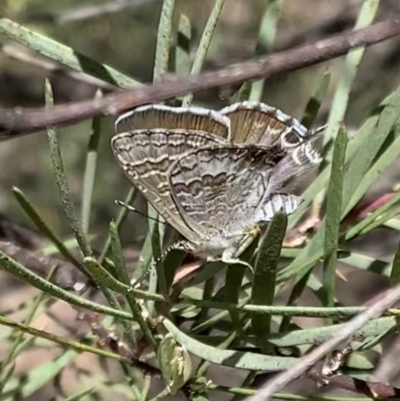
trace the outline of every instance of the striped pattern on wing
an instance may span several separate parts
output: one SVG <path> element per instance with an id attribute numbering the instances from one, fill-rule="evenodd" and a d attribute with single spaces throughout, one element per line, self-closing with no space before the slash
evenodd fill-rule
<path id="1" fill-rule="evenodd" d="M 219 112 L 230 119 L 231 123 L 231 132 L 230 141 L 233 143 L 241 143 L 256 144 L 264 146 L 280 145 L 285 149 L 289 149 L 297 146 L 309 138 L 309 130 L 294 118 L 287 115 L 277 108 L 261 103 L 244 101 L 224 108 Z"/>
<path id="2" fill-rule="evenodd" d="M 269 149 L 252 146 L 233 146 L 199 149 L 177 159 L 171 167 L 170 182 L 172 195 L 187 225 L 204 236 L 208 235 L 212 237 L 222 232 L 231 235 L 235 233 L 243 233 L 256 223 L 254 218 L 270 192 L 269 180 L 272 170 L 282 157 L 283 153 L 273 152 Z"/>
<path id="3" fill-rule="evenodd" d="M 226 117 L 215 111 L 209 109 L 198 107 L 191 107 L 187 108 L 177 107 L 172 107 L 164 105 L 145 105 L 132 110 L 120 116 L 115 123 L 115 128 L 117 133 L 127 132 L 139 129 L 184 129 L 190 131 L 197 131 L 211 133 L 223 138 L 227 138 L 230 132 L 230 120 Z"/>
<path id="4" fill-rule="evenodd" d="M 191 241 L 195 242 L 197 235 L 186 225 L 172 199 L 168 181 L 169 168 L 176 159 L 192 151 L 203 147 L 223 144 L 219 138 L 209 134 L 188 132 L 180 130 L 153 129 L 155 130 L 139 130 L 118 134 L 111 139 L 112 150 L 116 160 L 127 176 L 153 206 L 168 222 L 172 226 Z"/>
<path id="5" fill-rule="evenodd" d="M 308 141 L 303 143 L 289 152 L 286 152 L 286 155 L 278 161 L 274 168 L 270 178 L 270 185 L 273 191 L 275 192 L 280 190 L 288 184 L 295 178 L 300 176 L 308 171 L 312 168 L 320 163 L 322 159 L 318 152 L 314 148 L 312 142 Z"/>
<path id="6" fill-rule="evenodd" d="M 258 211 L 254 219 L 261 224 L 262 223 L 271 221 L 277 212 L 281 211 L 287 215 L 291 214 L 295 211 L 302 201 L 303 201 L 301 197 L 291 194 L 279 193 L 275 193 L 269 196 Z"/>

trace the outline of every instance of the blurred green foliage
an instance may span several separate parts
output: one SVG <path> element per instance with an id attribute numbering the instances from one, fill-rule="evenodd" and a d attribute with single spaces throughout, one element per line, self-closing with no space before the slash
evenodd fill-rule
<path id="1" fill-rule="evenodd" d="M 148 345 L 160 351 L 161 369 L 173 392 L 189 381 L 183 392 L 200 398 L 218 386 L 206 382 L 205 376 L 211 364 L 226 365 L 247 371 L 246 386 L 254 380 L 253 371 L 288 369 L 298 361 L 297 356 L 330 335 L 332 327 L 311 329 L 291 320 L 293 316 L 325 317 L 327 325 L 343 320 L 364 309 L 343 307 L 335 284 L 338 259 L 359 270 L 368 270 L 375 262 L 388 275 L 387 263 L 352 250 L 348 240 L 365 234 L 390 219 L 393 226 L 397 222 L 384 206 L 374 216 L 350 227 L 343 224 L 346 209 L 359 201 L 381 173 L 399 154 L 399 77 L 377 74 L 384 67 L 391 71 L 396 61 L 393 55 L 397 48 L 391 41 L 382 51 L 368 50 L 362 64 L 354 67 L 355 82 L 343 80 L 343 58 L 288 74 L 279 74 L 265 82 L 264 91 L 255 93 L 261 100 L 300 118 L 306 115 L 317 126 L 326 121 L 337 82 L 350 103 L 347 111 L 336 112 L 339 99 L 332 109 L 328 139 L 336 139 L 333 158 L 312 184 L 303 183 L 307 203 L 319 212 L 328 190 L 328 216 L 318 215 L 321 224 L 314 236 L 297 248 L 280 248 L 286 229 L 303 217 L 305 206 L 288 220 L 279 213 L 271 224 L 255 261 L 256 281 L 237 266 L 224 270 L 221 264 L 208 265 L 197 275 L 190 277 L 170 295 L 176 259 L 164 264 L 166 278 L 161 283 L 160 270 L 150 278 L 150 292 L 133 289 L 124 270 L 121 244 L 127 249 L 133 242 L 139 249 L 147 233 L 145 217 L 130 215 L 118 239 L 118 227 L 110 222 L 118 210 L 113 201 L 125 197 L 131 187 L 111 157 L 109 141 L 113 133 L 112 118 L 103 118 L 94 125 L 99 141 L 89 233 L 96 237 L 89 243 L 85 225 L 82 230 L 74 214 L 87 194 L 82 187 L 92 121 L 48 132 L 50 152 L 43 132 L 2 143 L 0 150 L 0 209 L 20 221 L 30 221 L 9 193 L 12 185 L 22 188 L 41 217 L 60 236 L 75 234 L 85 257 L 81 267 L 87 269 L 111 306 L 104 306 L 69 293 L 36 276 L 21 263 L 0 252 L 0 264 L 2 268 L 48 294 L 89 310 L 125 320 L 122 325 L 131 344 L 137 345 L 136 336 L 143 334 Z M 326 31 L 312 28 L 332 22 L 335 29 L 340 30 L 339 20 L 345 15 L 351 25 L 367 11 L 366 25 L 374 19 L 377 0 L 367 0 L 362 8 L 338 2 L 301 0 L 297 2 L 252 0 L 201 1 L 181 0 L 176 2 L 173 16 L 171 53 L 167 75 L 175 72 L 173 55 L 181 13 L 189 18 L 192 31 L 189 58 L 204 69 L 223 66 L 253 55 L 261 49 L 257 44 L 268 43 L 268 51 L 293 45 L 302 34 L 305 41 L 325 36 Z M 155 63 L 156 41 L 163 48 L 165 38 L 159 24 L 162 1 L 150 1 L 120 12 L 72 21 L 72 11 L 83 13 L 83 6 L 98 8 L 110 1 L 85 4 L 81 1 L 7 0 L 1 6 L 2 15 L 28 28 L 60 42 L 100 63 L 104 63 L 145 83 L 153 81 L 154 64 L 163 66 L 163 51 L 159 53 L 159 64 Z M 38 56 L 8 39 L 0 35 L 0 103 L 6 107 L 44 105 L 44 80 L 50 78 L 56 104 L 95 97 L 96 87 L 81 80 L 68 77 L 63 69 L 50 70 L 19 59 L 6 50 L 11 46 L 36 60 Z M 133 384 L 125 368 L 126 356 L 107 353 L 64 338 L 51 338 L 55 343 L 119 360 L 127 381 L 118 390 L 131 398 L 146 399 L 149 387 L 145 377 Z M 76 357 L 75 351 L 68 351 L 50 363 L 41 365 L 40 370 L 28 376 L 22 394 L 27 396 L 50 380 Z M 372 342 L 396 326 L 395 318 L 387 317 L 371 323 L 364 328 L 365 343 L 353 345 L 357 351 L 374 346 L 377 353 L 381 349 Z M 194 96 L 194 103 L 218 108 L 232 101 L 216 89 Z M 367 376 L 374 364 L 362 354 L 354 353 L 348 364 Z M 210 45 L 201 40 L 205 26 L 212 32 L 213 23 L 206 24 L 214 6 L 224 5 L 222 13 L 214 10 L 218 20 Z M 284 309 L 273 304 L 285 283 L 293 277 L 294 283 Z M 310 290 L 317 301 L 330 308 L 294 306 L 306 290 Z M 0 382 L 13 390 L 19 386 L 10 363 Z M 5 361 L 12 361 L 21 345 L 22 337 L 14 339 Z M 97 261 L 96 252 L 110 233 L 111 253 L 103 252 Z M 194 373 L 188 359 L 188 351 L 202 359 Z M 342 126 L 339 137 L 335 135 L 344 114 L 350 139 L 346 150 L 348 132 Z M 325 263 L 322 280 L 314 271 L 322 259 Z M 29 331 L 0 316 L 2 325 Z M 99 379 L 99 392 L 106 390 L 109 376 Z M 232 388 L 216 388 L 236 394 L 240 388 L 242 379 Z M 392 279 L 398 276 L 399 265 L 397 257 L 392 266 Z M 27 324 L 39 306 L 39 301 L 29 309 Z M 155 256 L 144 246 L 143 259 Z M 389 7 L 381 6 L 380 16 L 390 13 Z M 135 206 L 144 207 L 143 198 L 137 197 Z M 126 300 L 129 308 L 124 307 L 115 293 Z M 50 88 L 47 84 L 47 103 L 51 105 Z M 287 354 L 280 356 L 278 347 L 286 347 Z M 186 332 L 180 322 L 192 324 Z M 87 395 L 90 390 L 77 394 L 77 399 Z M 311 4 L 315 6 L 313 15 L 308 15 Z M 244 257 L 251 259 L 254 247 Z M 297 333 L 279 333 L 297 328 Z M 153 309 L 155 301 L 164 308 Z M 217 287 L 216 277 L 224 278 Z M 173 5 L 175 1 L 167 0 L 163 4 Z M 156 328 L 156 319 L 164 318 Z M 218 311 L 210 317 L 209 309 Z M 351 138 L 360 125 L 356 138 Z"/>

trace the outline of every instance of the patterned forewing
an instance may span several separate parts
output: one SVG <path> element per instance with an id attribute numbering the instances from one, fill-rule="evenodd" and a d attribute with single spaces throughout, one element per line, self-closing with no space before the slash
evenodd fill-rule
<path id="1" fill-rule="evenodd" d="M 136 108 L 122 115 L 116 120 L 115 127 L 117 133 L 132 131 L 140 129 L 184 129 L 190 131 L 198 131 L 212 133 L 222 138 L 227 138 L 230 131 L 230 119 L 215 111 L 199 107 L 191 107 L 187 108 L 175 107 L 171 107 L 163 105 L 148 105 Z"/>
<path id="2" fill-rule="evenodd" d="M 112 138 L 112 150 L 117 161 L 133 184 L 142 192 L 145 197 L 168 222 L 172 226 L 191 241 L 195 241 L 197 237 L 191 229 L 186 225 L 172 199 L 167 177 L 170 166 L 176 159 L 196 149 L 206 146 L 221 144 L 220 140 L 212 135 L 204 133 L 193 133 L 177 130 L 137 130 L 132 132 L 118 134 Z"/>
<path id="3" fill-rule="evenodd" d="M 227 146 L 215 148 L 200 149 L 177 159 L 171 168 L 170 180 L 171 184 L 171 191 L 178 207 L 182 209 L 182 214 L 189 226 L 207 233 L 211 236 L 223 231 L 235 233 L 240 232 L 248 228 L 248 223 L 268 194 L 268 183 L 272 168 L 276 163 L 277 154 L 271 154 L 271 150 L 252 146 Z"/>
<path id="4" fill-rule="evenodd" d="M 246 102 L 240 102 L 227 107 L 219 112 L 231 120 L 231 134 L 230 141 L 233 143 L 240 143 L 257 144 L 267 146 L 279 144 L 284 148 L 291 148 L 297 146 L 309 137 L 308 129 L 302 125 L 299 121 L 287 115 L 275 107 L 260 103 Z"/>

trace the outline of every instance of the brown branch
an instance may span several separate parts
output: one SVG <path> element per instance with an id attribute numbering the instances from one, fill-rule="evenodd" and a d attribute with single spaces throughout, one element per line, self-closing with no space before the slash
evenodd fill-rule
<path id="1" fill-rule="evenodd" d="M 197 76 L 181 77 L 171 80 L 165 80 L 154 85 L 107 95 L 100 99 L 78 102 L 55 106 L 50 109 L 0 109 L 0 139 L 4 140 L 43 129 L 49 126 L 68 125 L 92 117 L 102 115 L 114 115 L 133 107 L 148 103 L 163 101 L 192 92 L 196 92 L 210 88 L 230 85 L 261 78 L 267 78 L 277 73 L 286 72 L 323 62 L 347 53 L 350 48 L 372 45 L 400 34 L 400 15 L 375 24 L 357 31 L 345 32 L 338 35 L 290 50 L 278 52 L 251 61 L 233 65 L 222 69 L 203 73 Z"/>
<path id="2" fill-rule="evenodd" d="M 38 251 L 28 250 L 13 242 L 0 240 L 0 250 L 24 266 L 28 269 L 42 277 L 46 277 L 51 269 L 55 266 L 57 267 L 55 272 L 52 278 L 52 282 L 64 289 L 74 290 L 83 287 L 88 283 L 88 279 L 74 266 L 68 262 L 57 257 L 46 255 Z"/>

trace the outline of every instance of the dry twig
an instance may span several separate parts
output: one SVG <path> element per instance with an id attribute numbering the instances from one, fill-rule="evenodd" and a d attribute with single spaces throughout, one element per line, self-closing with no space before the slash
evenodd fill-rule
<path id="1" fill-rule="evenodd" d="M 172 80 L 160 82 L 151 86 L 110 94 L 99 99 L 60 105 L 47 109 L 0 109 L 0 139 L 5 140 L 44 129 L 49 126 L 68 125 L 92 117 L 102 115 L 115 115 L 133 107 L 148 103 L 163 101 L 192 92 L 197 92 L 214 87 L 221 87 L 259 78 L 267 78 L 277 73 L 286 72 L 323 62 L 347 53 L 349 49 L 360 46 L 369 46 L 400 34 L 400 15 L 394 17 L 357 31 L 344 32 L 338 35 L 290 50 L 273 53 L 268 56 L 245 62 L 217 70 L 203 73 L 197 76 L 181 77 Z"/>
<path id="2" fill-rule="evenodd" d="M 306 356 L 302 357 L 294 367 L 278 375 L 273 379 L 268 382 L 254 395 L 246 399 L 246 401 L 266 401 L 272 398 L 273 394 L 283 389 L 285 386 L 301 376 L 316 364 L 320 360 L 331 351 L 345 342 L 358 330 L 364 326 L 367 322 L 378 317 L 400 300 L 400 285 L 389 290 L 368 309 L 351 320 L 335 332 L 332 333 L 332 337 L 327 341 L 316 348 Z"/>

